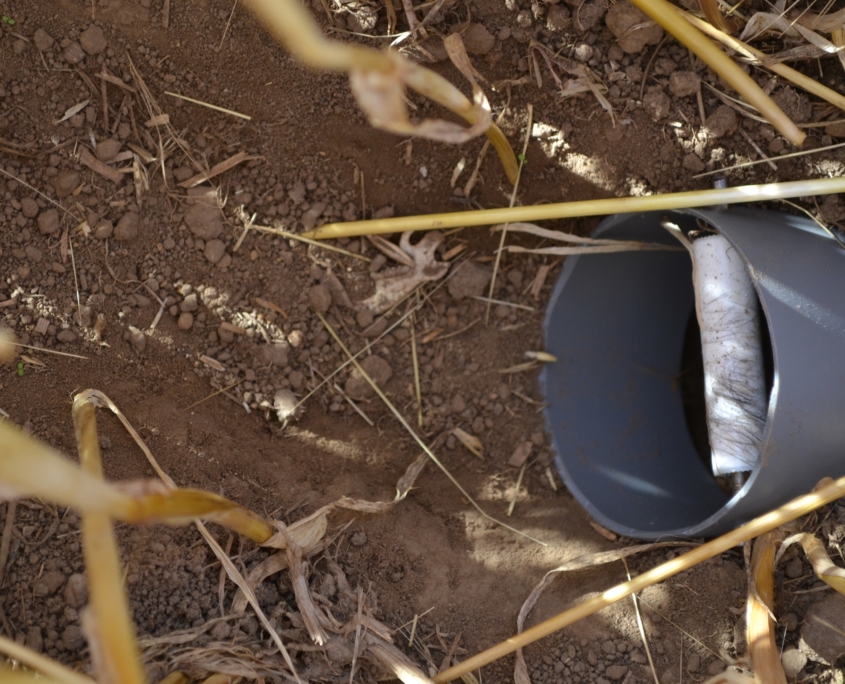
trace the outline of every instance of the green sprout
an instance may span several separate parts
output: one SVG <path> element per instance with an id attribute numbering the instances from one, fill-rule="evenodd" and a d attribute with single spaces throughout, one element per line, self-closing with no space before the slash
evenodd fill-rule
<path id="1" fill-rule="evenodd" d="M 521 153 L 517 155 L 518 160 L 524 165 L 527 164 L 527 158 L 525 154 Z"/>
<path id="2" fill-rule="evenodd" d="M 9 17 L 5 15 L 3 16 L 2 17 L 2 21 L 10 26 L 14 26 L 15 22 L 14 20 Z"/>
<path id="3" fill-rule="evenodd" d="M 24 366 L 23 362 L 18 362 L 17 365 L 17 374 L 22 377 L 24 374 Z"/>

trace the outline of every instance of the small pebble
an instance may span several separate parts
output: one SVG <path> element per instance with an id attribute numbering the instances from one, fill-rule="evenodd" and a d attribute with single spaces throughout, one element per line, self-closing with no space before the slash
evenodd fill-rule
<path id="1" fill-rule="evenodd" d="M 74 171 L 66 170 L 58 173 L 52 180 L 53 185 L 59 198 L 65 198 L 72 194 L 80 184 L 80 174 Z"/>
<path id="2" fill-rule="evenodd" d="M 285 426 L 296 414 L 296 410 L 298 401 L 294 393 L 288 389 L 279 389 L 275 394 L 273 404 L 277 416 L 280 422 Z"/>
<path id="3" fill-rule="evenodd" d="M 147 340 L 143 332 L 133 326 L 129 326 L 129 340 L 131 343 L 139 353 L 143 353 L 145 349 Z"/>
<path id="4" fill-rule="evenodd" d="M 123 242 L 130 242 L 137 238 L 139 231 L 139 224 L 140 218 L 138 214 L 134 212 L 127 212 L 118 222 L 114 229 L 114 236 L 116 240 Z"/>
<path id="5" fill-rule="evenodd" d="M 218 264 L 225 254 L 225 245 L 220 239 L 210 239 L 206 244 L 203 252 L 206 259 L 213 264 Z"/>
<path id="6" fill-rule="evenodd" d="M 113 138 L 108 138 L 99 143 L 95 151 L 96 157 L 100 160 L 106 162 L 112 159 L 120 152 L 122 145 L 120 141 Z"/>
<path id="7" fill-rule="evenodd" d="M 54 44 L 54 39 L 42 28 L 38 28 L 33 35 L 33 41 L 36 47 L 40 52 L 44 52 L 50 49 Z"/>
<path id="8" fill-rule="evenodd" d="M 191 329 L 193 325 L 194 321 L 193 316 L 190 312 L 182 312 L 177 321 L 177 326 L 182 330 L 186 331 Z"/>
<path id="9" fill-rule="evenodd" d="M 96 239 L 103 240 L 109 238 L 113 234 L 114 228 L 112 221 L 105 219 L 101 219 L 96 225 L 94 229 L 93 234 Z"/>
<path id="10" fill-rule="evenodd" d="M 76 625 L 68 625 L 62 633 L 62 640 L 68 651 L 75 651 L 81 648 L 85 643 L 85 638 L 81 628 Z"/>
<path id="11" fill-rule="evenodd" d="M 185 312 L 191 313 L 197 310 L 199 306 L 197 294 L 193 292 L 185 296 L 185 297 L 179 306 L 180 311 Z"/>
<path id="12" fill-rule="evenodd" d="M 677 97 L 686 97 L 694 95 L 700 90 L 701 79 L 695 72 L 689 71 L 674 71 L 669 78 L 669 89 L 671 93 Z"/>
<path id="13" fill-rule="evenodd" d="M 64 598 L 68 606 L 74 609 L 79 609 L 86 603 L 88 595 L 87 584 L 84 574 L 76 573 L 69 577 L 64 590 Z"/>
<path id="14" fill-rule="evenodd" d="M 808 660 L 807 655 L 795 648 L 787 648 L 781 655 L 781 662 L 788 680 L 795 680 L 807 664 Z"/>
<path id="15" fill-rule="evenodd" d="M 63 57 L 69 64 L 74 65 L 78 64 L 83 61 L 85 57 L 85 52 L 79 44 L 80 43 L 72 42 L 63 50 Z"/>
<path id="16" fill-rule="evenodd" d="M 92 55 L 96 55 L 102 53 L 107 47 L 107 41 L 101 26 L 92 25 L 80 34 L 80 44 L 85 53 Z"/>
<path id="17" fill-rule="evenodd" d="M 309 304 L 313 310 L 319 313 L 326 313 L 332 304 L 332 297 L 327 285 L 321 283 L 310 288 L 308 295 Z"/>
<path id="18" fill-rule="evenodd" d="M 28 218 L 33 218 L 37 216 L 40 210 L 38 205 L 36 201 L 30 198 L 23 198 L 21 201 L 21 206 L 23 215 Z"/>
<path id="19" fill-rule="evenodd" d="M 33 590 L 33 594 L 37 597 L 46 597 L 51 596 L 57 592 L 64 584 L 66 579 L 64 574 L 58 571 L 50 571 L 45 573 L 36 584 Z"/>

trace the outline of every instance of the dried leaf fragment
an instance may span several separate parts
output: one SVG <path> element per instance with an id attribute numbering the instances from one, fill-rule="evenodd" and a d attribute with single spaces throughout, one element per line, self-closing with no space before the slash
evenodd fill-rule
<path id="1" fill-rule="evenodd" d="M 399 246 L 406 257 L 402 259 L 406 265 L 380 273 L 373 274 L 376 284 L 376 293 L 361 303 L 361 307 L 377 314 L 382 313 L 403 300 L 424 282 L 436 280 L 444 276 L 449 268 L 448 264 L 435 260 L 435 250 L 443 240 L 442 234 L 433 232 L 426 234 L 415 246 L 410 243 L 411 232 L 402 233 Z"/>
<path id="2" fill-rule="evenodd" d="M 53 121 L 53 125 L 57 125 L 69 119 L 81 111 L 89 104 L 90 100 L 86 100 L 69 108 L 60 119 Z"/>
<path id="3" fill-rule="evenodd" d="M 467 432 L 460 428 L 454 428 L 452 432 L 465 447 L 474 455 L 479 458 L 483 458 L 484 452 L 483 444 L 479 438 Z"/>

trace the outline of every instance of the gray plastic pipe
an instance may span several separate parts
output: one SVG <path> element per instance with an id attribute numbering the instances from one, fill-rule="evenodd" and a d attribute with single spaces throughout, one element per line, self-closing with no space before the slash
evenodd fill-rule
<path id="1" fill-rule="evenodd" d="M 686 251 L 636 252 L 569 257 L 556 285 L 545 321 L 546 347 L 558 360 L 546 366 L 540 378 L 548 405 L 545 413 L 557 454 L 556 464 L 569 489 L 598 523 L 620 534 L 644 540 L 716 536 L 811 490 L 821 478 L 845 475 L 845 248 L 813 222 L 780 213 L 743 209 L 617 215 L 600 223 L 594 237 L 678 244 L 659 224 L 666 218 L 689 231 L 700 218 L 726 237 L 747 265 L 761 303 L 771 343 L 773 378 L 762 445 L 762 460 L 739 492 L 732 496 L 720 487 L 693 442 L 685 415 L 681 384 L 683 347 L 694 304 L 690 256 Z"/>

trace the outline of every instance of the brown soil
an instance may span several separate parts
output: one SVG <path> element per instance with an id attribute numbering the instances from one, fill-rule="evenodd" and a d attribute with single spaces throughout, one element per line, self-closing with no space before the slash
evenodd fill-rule
<path id="1" fill-rule="evenodd" d="M 23 372 L 7 367 L 0 380 L 0 406 L 12 420 L 75 459 L 70 397 L 80 388 L 100 388 L 121 407 L 176 483 L 217 492 L 289 523 L 342 496 L 385 501 L 419 449 L 377 398 L 357 402 L 375 424 L 368 425 L 334 388 L 322 387 L 284 427 L 272 411 L 276 391 L 290 388 L 300 399 L 345 360 L 309 305 L 333 289 L 328 319 L 354 351 L 364 348 L 366 317 L 343 305 L 338 282 L 356 302 L 373 291 L 368 263 L 252 230 L 235 253 L 243 225 L 236 213 L 241 204 L 259 225 L 281 225 L 291 230 L 335 220 L 459 210 L 469 202 L 449 184 L 456 162 L 466 157 L 463 186 L 483 141 L 455 147 L 419 140 L 405 141 L 371 128 L 353 101 L 345 76 L 315 73 L 293 61 L 241 6 L 218 0 L 172 0 L 165 29 L 163 0 L 99 0 L 95 3 L 7 0 L 2 11 L 16 22 L 0 28 L 0 188 L 4 201 L 0 219 L 0 315 L 22 343 L 84 356 L 84 360 L 22 349 Z M 484 324 L 485 305 L 442 286 L 416 314 L 415 332 L 443 329 L 437 338 L 419 345 L 424 425 L 419 431 L 463 485 L 491 515 L 504 518 L 519 472 L 507 463 L 518 446 L 529 441 L 533 449 L 510 524 L 545 541 L 542 547 L 483 519 L 437 469 L 428 467 L 405 502 L 384 516 L 333 517 L 332 532 L 342 530 L 331 550 L 352 585 L 370 592 L 378 618 L 396 630 L 424 613 L 416 632 L 438 664 L 460 632 L 459 659 L 513 634 L 520 605 L 545 572 L 576 556 L 626 544 L 602 537 L 554 473 L 535 372 L 503 375 L 496 371 L 524 361 L 524 351 L 543 349 L 542 317 L 560 260 L 513 254 L 505 257 L 494 295 L 524 308 L 495 306 Z M 717 108 L 723 103 L 705 88 L 703 104 L 719 137 L 702 135 L 696 96 L 675 96 L 669 76 L 681 70 L 718 82 L 672 40 L 665 44 L 651 66 L 642 100 L 640 80 L 655 47 L 625 55 L 604 23 L 604 0 L 546 5 L 474 0 L 447 5 L 433 27 L 443 34 L 469 20 L 484 26 L 469 45 L 476 68 L 492 83 L 528 77 L 527 42 L 532 37 L 587 63 L 607 84 L 616 122 L 588 94 L 562 99 L 550 77 L 487 90 L 496 115 L 507 106 L 502 126 L 516 147 L 522 138 L 527 103 L 533 103 L 535 125 L 518 194 L 521 204 L 706 188 L 711 181 L 693 173 L 757 157 L 737 125 L 771 155 L 786 148 L 770 127 Z M 83 571 L 76 514 L 35 501 L 19 505 L 0 603 L 3 632 L 60 660 L 87 669 L 90 656 L 78 630 L 80 604 L 65 579 Z M 722 557 L 643 593 L 643 615 L 661 682 L 701 681 L 744 652 L 742 630 L 746 585 L 741 552 Z M 132 608 L 140 634 L 160 636 L 220 617 L 219 567 L 194 528 L 119 529 Z M 651 678 L 632 604 L 628 600 L 527 649 L 533 682 L 648 682 Z M 150 187 L 128 172 L 116 183 L 80 164 L 82 151 L 111 137 L 158 155 L 159 140 L 168 144 L 165 162 L 140 163 Z M 407 322 L 373 345 L 392 373 L 384 389 L 413 425 L 418 420 Z M 528 624 L 625 579 L 621 563 L 562 576 L 543 596 Z M 198 171 L 184 150 L 205 169 L 243 150 L 253 158 L 214 179 L 219 199 L 202 225 L 219 222 L 221 234 L 199 237 L 186 225 L 205 200 L 177 184 Z M 107 477 L 116 480 L 154 477 L 142 455 L 114 417 L 101 414 L 99 424 Z M 841 173 L 844 157 L 838 151 L 733 172 L 732 185 Z M 97 78 L 103 67 L 133 88 L 129 56 L 183 144 L 144 124 L 151 117 L 138 95 Z M 471 196 L 473 206 L 506 206 L 511 190 L 492 153 Z M 487 268 L 498 240 L 482 228 L 448 235 L 438 254 L 465 243 L 464 253 Z M 798 623 L 816 594 L 790 594 L 778 636 L 788 646 L 798 643 Z M 756 74 L 808 121 L 827 115 L 824 107 Z M 450 433 L 455 426 L 477 435 L 486 447 L 483 460 L 470 455 Z M 259 594 L 268 615 L 291 591 L 280 579 Z M 242 620 L 214 636 L 265 638 L 254 620 Z M 483 682 L 511 681 L 512 657 L 483 669 Z M 248 121 L 179 100 L 167 90 L 248 114 Z M 265 553 L 235 541 L 232 551 L 249 570 Z M 665 548 L 628 561 L 634 573 L 667 557 Z M 841 68 L 835 58 L 821 62 L 828 85 L 842 86 Z M 346 249 L 375 258 L 378 253 L 366 240 L 341 240 Z M 585 234 L 597 223 L 594 219 L 559 223 L 556 227 Z M 831 143 L 824 128 L 810 128 L 807 148 Z M 542 264 L 552 269 L 536 298 L 529 290 Z M 47 595 L 34 589 L 47 573 L 62 573 Z M 799 565 L 791 590 L 817 585 Z M 439 115 L 435 107 L 411 95 L 419 117 Z M 838 198 L 822 204 L 829 221 L 842 218 Z M 359 30 L 362 19 L 336 14 L 337 27 Z M 456 84 L 462 77 L 446 61 L 433 66 Z M 827 666 L 810 660 L 801 676 L 828 673 Z M 315 675 L 315 680 L 348 680 L 348 671 Z M 168 673 L 166 658 L 151 669 L 153 679 Z M 92 332 L 98 317 L 106 322 L 101 341 Z M 267 300 L 288 313 L 284 317 L 256 300 Z M 70 106 L 89 104 L 59 124 Z M 438 38 L 422 44 L 439 57 Z M 383 17 L 371 33 L 388 33 Z M 318 1 L 313 14 L 328 26 Z M 211 526 L 223 546 L 229 535 Z M 346 369 L 334 381 L 348 387 Z M 235 595 L 228 584 L 223 606 Z"/>

